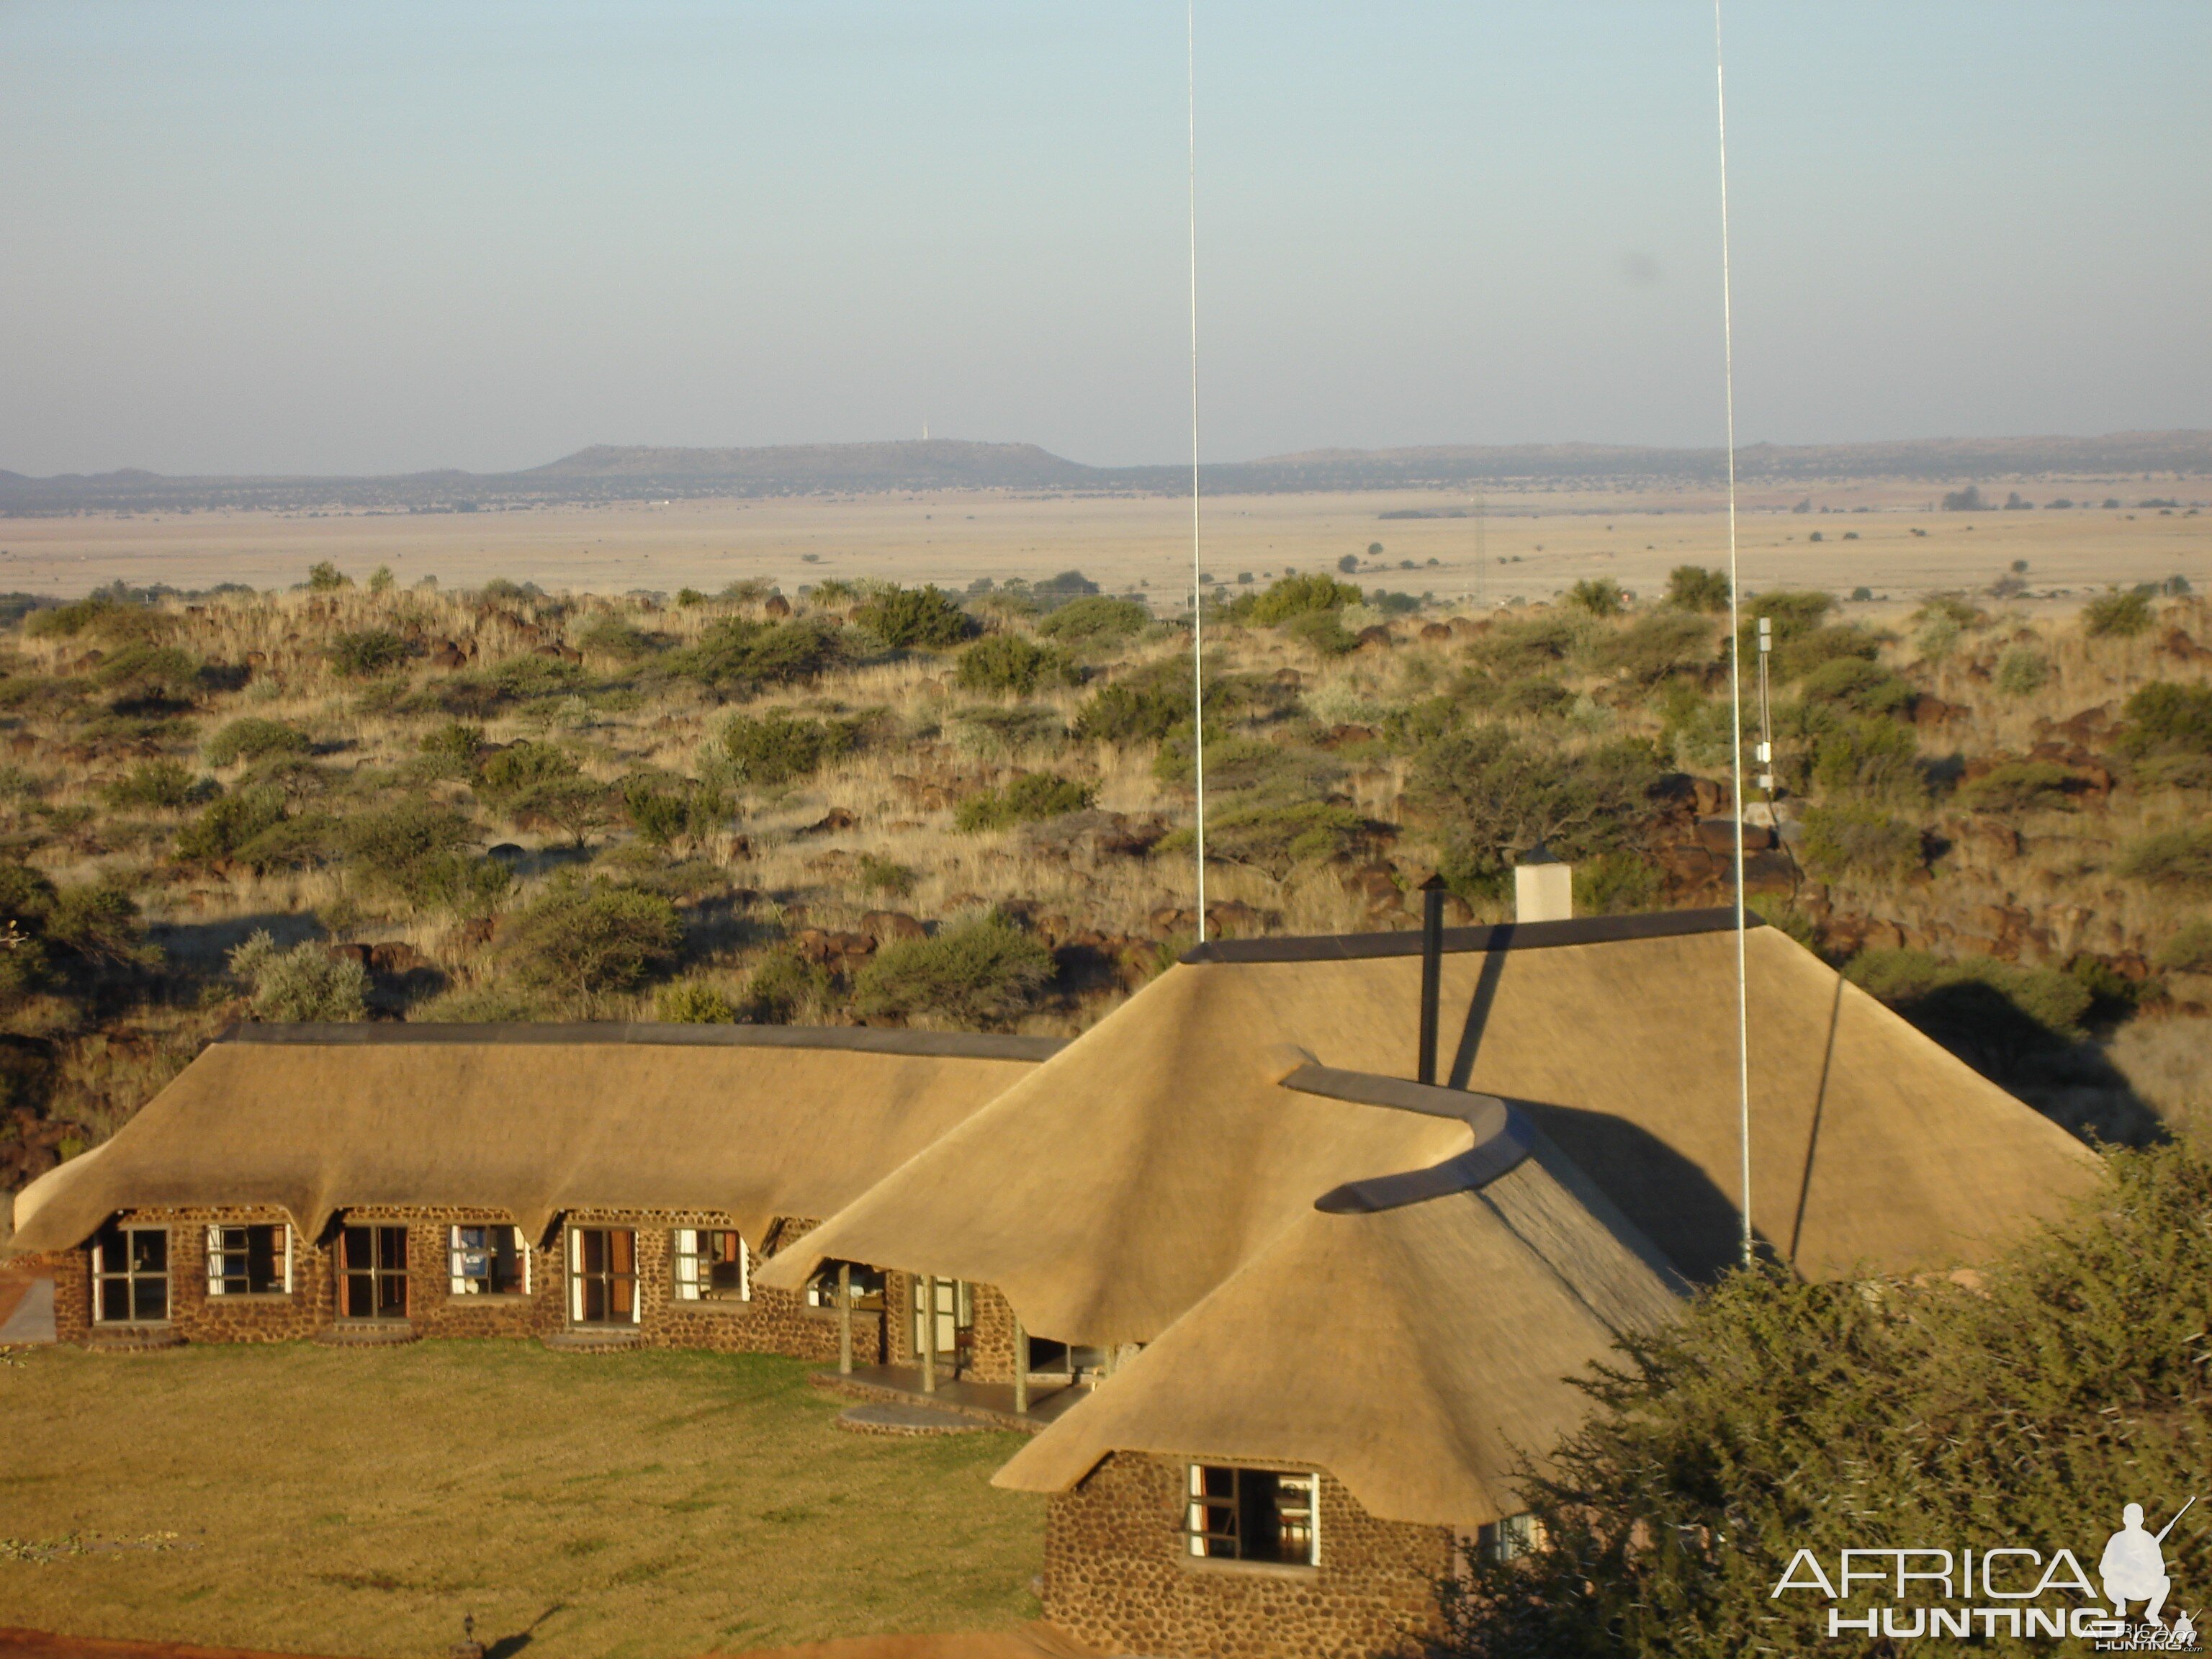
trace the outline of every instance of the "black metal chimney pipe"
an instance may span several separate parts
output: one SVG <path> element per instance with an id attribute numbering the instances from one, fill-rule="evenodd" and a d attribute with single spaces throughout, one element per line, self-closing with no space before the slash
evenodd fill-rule
<path id="1" fill-rule="evenodd" d="M 1434 1085 L 1437 1071 L 1443 904 L 1446 885 L 1440 875 L 1431 875 L 1420 889 L 1424 897 L 1422 973 L 1420 997 L 1418 1081 L 1424 1085 Z"/>

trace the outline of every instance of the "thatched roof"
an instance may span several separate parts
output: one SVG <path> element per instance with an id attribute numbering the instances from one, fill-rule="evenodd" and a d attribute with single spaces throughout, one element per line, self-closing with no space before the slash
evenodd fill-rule
<path id="1" fill-rule="evenodd" d="M 730 1212 L 757 1248 L 775 1217 L 829 1215 L 1031 1070 L 1056 1044 L 1048 1040 L 892 1031 L 605 1024 L 588 1026 L 248 1026 L 210 1047 L 108 1142 L 40 1177 L 17 1197 L 13 1249 L 22 1252 L 74 1246 L 119 1209 L 141 1206 L 269 1205 L 283 1209 L 312 1237 L 338 1208 L 375 1205 L 480 1206 L 507 1212 L 536 1237 L 565 1208 L 704 1208 Z"/>
<path id="2" fill-rule="evenodd" d="M 1525 1509 L 1513 1480 L 1522 1455 L 1540 1457 L 1583 1415 L 1583 1400 L 1559 1381 L 1606 1356 L 1616 1335 L 1662 1323 L 1686 1287 L 1626 1220 L 1549 1142 L 1536 1135 L 1532 1155 L 1479 1188 L 1364 1215 L 1304 1212 L 1241 1270 L 1168 1328 L 1151 1346 L 1028 1445 L 994 1478 L 999 1485 L 1034 1491 L 1065 1491 L 1113 1451 L 1144 1451 L 1237 1464 L 1307 1463 L 1328 1468 L 1371 1515 L 1401 1522 L 1474 1527 Z"/>
<path id="3" fill-rule="evenodd" d="M 1196 952 L 813 1233 L 765 1277 L 795 1280 L 817 1253 L 997 1284 L 1036 1334 L 1085 1343 L 1151 1342 L 1343 1182 L 1415 1170 L 1468 1150 L 1465 1124 L 1284 1091 L 1282 1044 L 1302 1045 L 1325 1066 L 1408 1079 L 1415 1073 L 1419 963 L 1413 935 L 1249 942 Z M 1516 1103 L 1689 1278 L 1706 1278 L 1735 1259 L 1740 1231 L 1734 941 L 1722 912 L 1452 932 L 1443 969 L 1444 1079 Z M 1763 1240 L 1808 1278 L 1909 1271 L 1977 1257 L 2094 1184 L 2096 1158 L 2059 1128 L 1987 1081 L 1776 930 L 1755 927 L 1747 939 L 1751 975 L 1753 1222 Z"/>

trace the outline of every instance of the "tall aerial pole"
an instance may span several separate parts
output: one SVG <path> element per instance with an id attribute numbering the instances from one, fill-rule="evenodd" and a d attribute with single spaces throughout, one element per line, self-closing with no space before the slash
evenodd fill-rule
<path id="1" fill-rule="evenodd" d="M 1203 723 L 1202 581 L 1199 403 L 1198 270 L 1195 109 L 1194 0 L 1187 0 L 1187 164 L 1188 236 L 1189 364 L 1191 453 L 1191 493 L 1194 733 L 1197 937 L 1201 944 L 1206 939 L 1206 792 Z"/>

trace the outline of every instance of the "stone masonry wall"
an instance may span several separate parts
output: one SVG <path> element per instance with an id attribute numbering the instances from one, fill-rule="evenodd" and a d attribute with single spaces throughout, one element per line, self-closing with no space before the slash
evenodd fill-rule
<path id="1" fill-rule="evenodd" d="M 1455 1565 L 1451 1529 L 1382 1521 L 1368 1515 L 1336 1479 L 1322 1472 L 1318 1496 L 1319 1565 L 1298 1567 L 1200 1559 L 1188 1555 L 1183 1531 L 1185 1462 L 1123 1452 L 1109 1457 L 1078 1486 L 1051 1499 L 1048 1517 L 1043 1600 L 1045 1620 L 1105 1653 L 1217 1659 L 1368 1659 L 1417 1653 L 1436 1622 L 1435 1585 Z"/>
<path id="2" fill-rule="evenodd" d="M 964 1364 L 955 1372 L 953 1354 L 939 1352 L 939 1362 L 943 1375 L 976 1382 L 1009 1382 L 1013 1376 L 1014 1316 L 1009 1303 L 994 1286 L 975 1282 L 969 1285 L 973 1314 L 972 1346 Z M 915 1345 L 914 1291 L 915 1275 L 893 1271 L 885 1275 L 888 1364 L 919 1366 L 922 1356 Z"/>
<path id="3" fill-rule="evenodd" d="M 735 1229 L 733 1218 L 719 1212 L 577 1210 L 544 1241 L 532 1241 L 528 1293 L 453 1294 L 448 1252 L 450 1226 L 510 1224 L 502 1211 L 436 1206 L 377 1206 L 343 1211 L 316 1241 L 294 1235 L 290 1292 L 210 1297 L 207 1291 L 205 1231 L 210 1224 L 285 1223 L 281 1210 L 242 1207 L 150 1209 L 125 1212 L 118 1218 L 128 1225 L 166 1225 L 169 1232 L 170 1328 L 186 1341 L 268 1341 L 304 1338 L 338 1324 L 338 1230 L 346 1224 L 407 1226 L 407 1324 L 419 1336 L 456 1338 L 521 1338 L 554 1334 L 568 1326 L 567 1226 L 627 1227 L 637 1234 L 640 1341 L 647 1346 L 775 1352 L 819 1362 L 836 1359 L 839 1334 L 835 1310 L 808 1308 L 804 1295 L 755 1285 L 748 1301 L 680 1301 L 675 1294 L 672 1231 L 680 1227 Z M 41 1259 L 56 1267 L 58 1334 L 65 1341 L 91 1338 L 91 1250 L 88 1245 Z M 856 1363 L 874 1363 L 882 1350 L 881 1319 L 860 1311 L 854 1320 Z M 817 1224 L 807 1218 L 787 1218 L 770 1229 L 771 1248 L 780 1248 Z M 749 1264 L 757 1272 L 762 1258 L 748 1241 Z"/>

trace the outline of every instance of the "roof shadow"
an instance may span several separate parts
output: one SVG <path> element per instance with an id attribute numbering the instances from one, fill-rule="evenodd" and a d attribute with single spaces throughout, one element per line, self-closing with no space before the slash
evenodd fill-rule
<path id="1" fill-rule="evenodd" d="M 1742 1260 L 1741 1221 L 1738 1206 L 1698 1165 L 1651 1133 L 1619 1116 L 1566 1106 L 1516 1099 L 1542 1130 L 1668 1257 L 1686 1279 L 1700 1285 L 1713 1284 Z"/>

